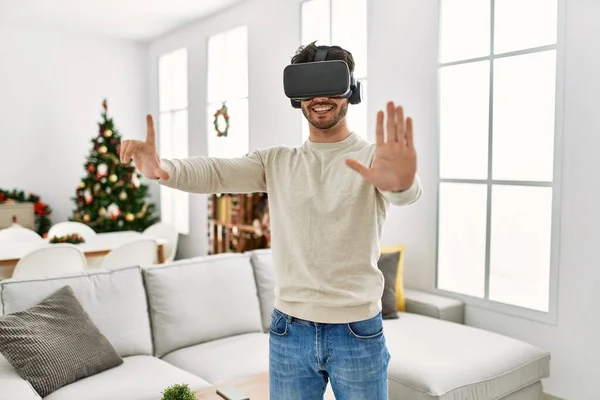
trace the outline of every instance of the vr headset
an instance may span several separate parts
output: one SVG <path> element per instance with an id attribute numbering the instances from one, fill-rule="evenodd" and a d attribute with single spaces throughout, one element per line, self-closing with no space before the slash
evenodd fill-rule
<path id="1" fill-rule="evenodd" d="M 319 46 L 313 62 L 309 62 L 289 65 L 284 69 L 283 79 L 285 95 L 291 99 L 291 103 L 294 108 L 301 108 L 301 100 L 309 100 L 318 97 L 325 97 L 348 98 L 351 104 L 359 104 L 362 99 L 362 89 L 360 82 L 356 81 L 352 74 L 350 73 L 348 65 L 342 60 L 332 60 L 326 61 L 326 57 L 328 52 L 329 46 Z"/>

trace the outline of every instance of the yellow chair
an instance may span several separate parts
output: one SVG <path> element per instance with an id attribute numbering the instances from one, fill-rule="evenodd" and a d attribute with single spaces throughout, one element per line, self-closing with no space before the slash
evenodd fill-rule
<path id="1" fill-rule="evenodd" d="M 400 254 L 398 265 L 398 269 L 396 283 L 396 295 L 398 306 L 398 311 L 404 312 L 406 308 L 406 300 L 404 291 L 403 278 L 403 268 L 405 248 L 403 245 L 397 245 L 395 246 L 385 246 L 380 249 L 382 253 L 390 253 L 399 252 Z"/>

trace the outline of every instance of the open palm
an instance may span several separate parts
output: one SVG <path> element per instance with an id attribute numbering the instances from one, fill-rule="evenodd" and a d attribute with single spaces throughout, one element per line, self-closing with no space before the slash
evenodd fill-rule
<path id="1" fill-rule="evenodd" d="M 379 111 L 377 115 L 376 136 L 375 154 L 370 167 L 365 166 L 356 160 L 352 159 L 346 160 L 346 164 L 361 175 L 365 181 L 375 186 L 380 190 L 397 192 L 410 188 L 416 176 L 417 164 L 417 157 L 413 139 L 413 124 L 410 116 L 405 120 L 402 106 L 395 107 L 394 102 L 387 102 L 387 117 L 386 128 L 387 134 L 384 138 L 384 111 Z"/>

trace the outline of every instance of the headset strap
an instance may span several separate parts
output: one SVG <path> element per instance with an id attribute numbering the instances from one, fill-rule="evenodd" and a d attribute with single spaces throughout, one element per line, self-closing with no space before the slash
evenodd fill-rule
<path id="1" fill-rule="evenodd" d="M 317 50 L 317 52 L 315 56 L 314 61 L 325 61 L 328 51 L 329 46 L 319 46 Z"/>

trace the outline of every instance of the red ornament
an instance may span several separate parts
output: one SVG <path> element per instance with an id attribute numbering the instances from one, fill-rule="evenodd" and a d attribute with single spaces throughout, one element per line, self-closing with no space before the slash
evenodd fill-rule
<path id="1" fill-rule="evenodd" d="M 46 206 L 47 205 L 40 201 L 37 201 L 34 206 L 34 210 L 36 214 L 40 215 L 44 215 L 45 214 Z"/>

